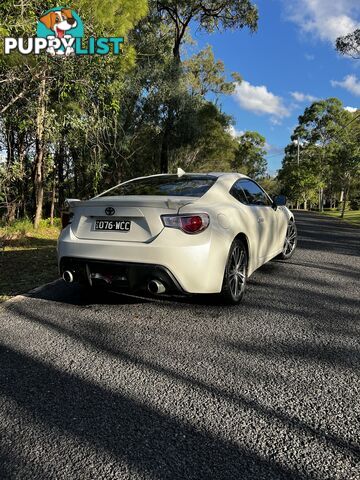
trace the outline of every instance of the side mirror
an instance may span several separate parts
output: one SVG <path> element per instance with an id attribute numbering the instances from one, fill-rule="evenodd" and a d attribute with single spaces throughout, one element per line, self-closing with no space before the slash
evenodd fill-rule
<path id="1" fill-rule="evenodd" d="M 278 207 L 279 206 L 286 206 L 287 200 L 286 196 L 282 195 L 278 195 L 273 198 L 273 202 L 274 206 Z"/>

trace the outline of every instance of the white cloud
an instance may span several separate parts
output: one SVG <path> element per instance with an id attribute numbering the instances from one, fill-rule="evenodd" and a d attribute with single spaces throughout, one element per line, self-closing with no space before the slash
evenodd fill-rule
<path id="1" fill-rule="evenodd" d="M 306 60 L 311 61 L 313 61 L 315 58 L 315 56 L 311 54 L 306 54 L 304 55 Z"/>
<path id="2" fill-rule="evenodd" d="M 354 107 L 348 106 L 343 108 L 345 109 L 345 110 L 351 113 L 353 113 L 357 112 L 358 109 Z"/>
<path id="3" fill-rule="evenodd" d="M 300 92 L 294 91 L 296 92 L 290 92 L 291 95 L 296 101 L 301 102 L 308 102 L 306 101 L 313 102 L 319 99 L 316 99 L 318 98 L 311 95 Z"/>
<path id="4" fill-rule="evenodd" d="M 341 87 L 347 90 L 351 93 L 356 96 L 360 96 L 360 80 L 355 76 L 357 75 L 348 75 L 341 81 L 336 81 L 332 80 L 330 84 L 334 87 Z"/>
<path id="5" fill-rule="evenodd" d="M 228 129 L 228 133 L 234 138 L 236 138 L 243 135 L 245 132 L 241 130 L 236 130 L 236 128 L 232 125 L 230 125 Z"/>
<path id="6" fill-rule="evenodd" d="M 280 119 L 290 116 L 290 111 L 283 103 L 283 99 L 268 91 L 267 86 L 255 86 L 246 81 L 242 81 L 241 83 L 236 85 L 234 95 L 237 101 L 243 109 L 250 111 L 258 115 L 269 115 L 272 117 L 272 121 L 278 123 Z"/>
<path id="7" fill-rule="evenodd" d="M 328 0 L 294 0 L 291 2 L 284 0 L 284 3 L 288 18 L 297 24 L 303 33 L 308 34 L 312 34 L 324 41 L 329 41 L 333 43 L 337 37 L 350 33 L 359 27 L 359 4 L 358 0 L 338 0 L 331 2 Z"/>

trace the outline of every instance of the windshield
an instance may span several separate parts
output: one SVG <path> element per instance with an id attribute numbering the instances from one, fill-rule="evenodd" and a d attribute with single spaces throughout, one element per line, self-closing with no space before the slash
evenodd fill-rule
<path id="1" fill-rule="evenodd" d="M 100 195 L 100 197 L 107 196 L 130 196 L 134 195 L 163 196 L 178 196 L 201 197 L 209 190 L 216 181 L 217 177 L 206 175 L 191 175 L 179 177 L 176 175 L 168 175 L 164 176 L 150 177 L 134 180 L 116 187 L 111 190 Z"/>

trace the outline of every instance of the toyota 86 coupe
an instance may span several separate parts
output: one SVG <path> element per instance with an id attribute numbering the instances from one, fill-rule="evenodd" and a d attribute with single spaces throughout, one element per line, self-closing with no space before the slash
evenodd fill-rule
<path id="1" fill-rule="evenodd" d="M 62 216 L 63 228 L 58 241 L 58 258 L 60 274 L 67 283 L 79 282 L 93 289 L 109 287 L 130 292 L 148 291 L 153 294 L 214 294 L 220 296 L 225 303 L 238 304 L 243 297 L 248 279 L 256 269 L 275 257 L 288 259 L 293 255 L 297 242 L 297 232 L 293 214 L 286 206 L 286 197 L 279 195 L 272 199 L 257 183 L 245 175 L 234 173 L 188 174 L 179 169 L 178 174 L 166 174 L 137 178 L 123 183 L 87 201 L 68 199 Z"/>

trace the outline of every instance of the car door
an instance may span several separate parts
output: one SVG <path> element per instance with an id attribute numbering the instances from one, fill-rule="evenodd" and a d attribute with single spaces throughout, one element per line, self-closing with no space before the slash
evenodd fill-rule
<path id="1" fill-rule="evenodd" d="M 276 214 L 273 208 L 272 201 L 256 182 L 249 179 L 240 179 L 234 185 L 230 193 L 239 201 L 244 205 L 251 220 L 251 228 L 255 230 L 253 233 L 256 239 L 256 245 L 253 246 L 253 250 L 260 264 L 273 254 L 277 252 L 279 240 L 278 237 L 278 228 Z"/>
<path id="2" fill-rule="evenodd" d="M 277 224 L 278 240 L 278 246 L 277 250 L 281 250 L 283 248 L 289 221 L 289 218 L 286 211 L 286 207 L 282 206 L 278 206 L 276 209 L 275 214 Z"/>

